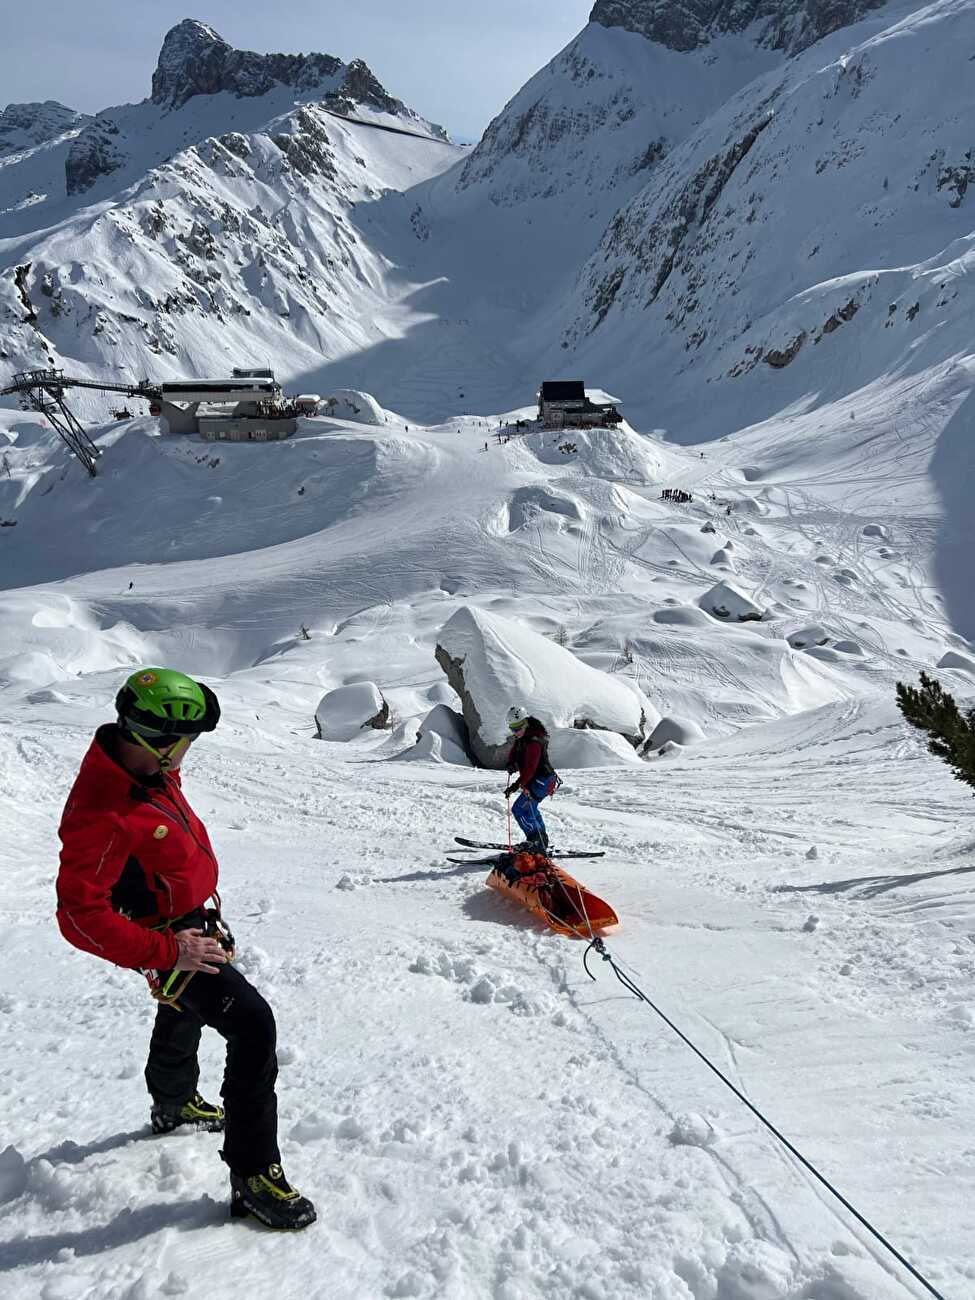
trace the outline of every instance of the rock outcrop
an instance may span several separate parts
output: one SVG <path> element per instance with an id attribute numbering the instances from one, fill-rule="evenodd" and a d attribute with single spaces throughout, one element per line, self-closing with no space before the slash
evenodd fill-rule
<path id="1" fill-rule="evenodd" d="M 235 49 L 207 24 L 187 18 L 169 30 L 164 40 L 152 81 L 152 102 L 164 108 L 176 109 L 195 96 L 229 92 L 241 97 L 261 96 L 278 84 L 306 89 L 335 78 L 345 65 L 336 57 L 315 53 L 306 55 L 262 54 Z"/>
<path id="2" fill-rule="evenodd" d="M 871 11 L 879 8 L 888 0 L 730 0 L 646 0 L 597 0 L 589 20 L 608 28 L 617 27 L 636 33 L 677 52 L 687 52 L 708 44 L 716 34 L 743 32 L 754 25 L 758 44 L 793 55 L 800 52 L 825 36 L 858 20 Z"/>
<path id="3" fill-rule="evenodd" d="M 32 147 L 58 137 L 85 124 L 91 118 L 56 101 L 49 100 L 44 102 L 10 103 L 0 114 L 0 153 Z"/>
<path id="4" fill-rule="evenodd" d="M 124 148 L 120 147 L 120 133 L 118 125 L 109 115 L 97 115 L 72 143 L 65 162 L 65 178 L 67 194 L 71 195 L 85 192 L 100 178 L 117 170 L 124 165 L 127 156 Z"/>

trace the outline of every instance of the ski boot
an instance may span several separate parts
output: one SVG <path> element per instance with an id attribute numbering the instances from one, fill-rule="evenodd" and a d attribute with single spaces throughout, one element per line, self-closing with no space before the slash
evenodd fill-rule
<path id="1" fill-rule="evenodd" d="M 549 844 L 547 835 L 535 835 L 511 846 L 514 853 L 539 853 L 543 854 L 547 852 Z"/>
<path id="2" fill-rule="evenodd" d="M 190 1126 L 204 1131 L 217 1132 L 223 1131 L 225 1123 L 224 1110 L 219 1106 L 205 1100 L 198 1091 L 191 1098 L 181 1105 L 165 1103 L 155 1103 L 151 1109 L 151 1124 L 153 1133 L 159 1135 L 166 1134 L 184 1126 Z"/>
<path id="3" fill-rule="evenodd" d="M 267 1227 L 278 1230 L 300 1230 L 314 1223 L 317 1217 L 313 1204 L 288 1183 L 280 1165 L 272 1163 L 266 1170 L 245 1176 L 231 1172 L 231 1217 L 238 1218 L 251 1214 Z"/>

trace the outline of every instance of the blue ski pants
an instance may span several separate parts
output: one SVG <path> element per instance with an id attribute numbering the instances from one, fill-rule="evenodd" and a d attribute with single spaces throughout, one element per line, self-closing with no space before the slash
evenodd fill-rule
<path id="1" fill-rule="evenodd" d="M 539 839 L 547 843 L 547 835 L 545 825 L 539 807 L 541 801 L 552 793 L 556 787 L 557 778 L 553 775 L 534 778 L 528 788 L 528 792 L 521 792 L 512 806 L 512 813 L 527 839 Z"/>

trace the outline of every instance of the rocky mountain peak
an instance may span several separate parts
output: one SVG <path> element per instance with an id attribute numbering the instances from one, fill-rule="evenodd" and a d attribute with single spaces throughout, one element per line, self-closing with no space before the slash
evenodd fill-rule
<path id="1" fill-rule="evenodd" d="M 42 143 L 81 126 L 90 119 L 84 115 L 56 101 L 49 100 L 44 102 L 10 103 L 0 114 L 0 151 L 10 148 L 21 148 Z"/>
<path id="2" fill-rule="evenodd" d="M 756 24 L 757 44 L 794 55 L 831 33 L 857 21 L 866 14 L 883 6 L 888 0 L 596 0 L 589 21 L 610 28 L 618 26 L 678 52 L 687 52 L 707 44 L 717 34 L 742 32 Z"/>
<path id="3" fill-rule="evenodd" d="M 165 37 L 152 80 L 152 100 L 157 103 L 176 106 L 197 93 L 211 93 L 206 87 L 216 74 L 232 48 L 213 28 L 197 20 L 185 19 L 169 30 Z"/>
<path id="4" fill-rule="evenodd" d="M 196 95 L 208 95 L 226 91 L 242 97 L 262 96 L 279 83 L 303 90 L 312 89 L 324 81 L 334 79 L 344 66 L 336 57 L 315 53 L 306 55 L 264 54 L 235 49 L 207 24 L 193 19 L 184 19 L 166 34 L 152 81 L 151 101 L 165 108 L 177 108 Z"/>

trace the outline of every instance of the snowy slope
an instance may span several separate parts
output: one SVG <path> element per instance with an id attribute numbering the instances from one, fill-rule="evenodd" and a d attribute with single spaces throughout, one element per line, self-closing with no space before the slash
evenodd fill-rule
<path id="1" fill-rule="evenodd" d="M 14 1300 L 44 1292 L 122 1297 L 191 1292 L 195 1258 L 219 1259 L 218 1298 L 257 1284 L 318 1297 L 748 1296 L 771 1300 L 901 1300 L 917 1292 L 644 1008 L 581 973 L 578 946 L 545 935 L 483 886 L 483 871 L 445 862 L 453 834 L 504 835 L 500 778 L 436 761 L 403 763 L 430 708 L 458 702 L 433 656 L 439 630 L 465 604 L 526 623 L 602 671 L 623 674 L 663 713 L 698 722 L 705 736 L 691 751 L 612 769 L 572 771 L 547 814 L 557 840 L 607 849 L 580 872 L 624 917 L 610 948 L 698 1043 L 953 1300 L 974 1297 L 966 1206 L 973 1198 L 966 1131 L 975 999 L 968 797 L 896 718 L 892 683 L 952 657 L 936 674 L 965 700 L 975 694 L 975 649 L 951 628 L 932 569 L 935 529 L 924 425 L 896 389 L 879 390 L 857 452 L 844 411 L 772 422 L 697 453 L 624 429 L 526 438 L 499 445 L 476 417 L 434 427 L 307 420 L 293 441 L 212 447 L 135 420 L 105 429 L 99 478 L 91 481 L 35 417 L 10 415 L 0 494 L 3 591 L 0 595 L 0 818 L 10 859 L 3 891 L 0 1013 L 13 1051 L 0 1085 L 10 1149 L 0 1160 L 0 1264 Z M 244 970 L 270 995 L 281 1025 L 281 1110 L 286 1168 L 322 1211 L 310 1237 L 285 1245 L 227 1223 L 223 1172 L 205 1135 L 146 1142 L 140 1060 L 151 1010 L 137 979 L 66 949 L 51 923 L 56 818 L 73 769 L 125 672 L 142 661 L 175 662 L 217 686 L 226 719 L 187 769 L 189 795 L 213 829 Z M 314 709 L 326 689 L 375 680 L 392 707 L 392 728 L 345 744 L 315 740 Z M 762 622 L 730 625 L 703 612 L 699 598 L 723 580 L 766 610 Z M 897 412 L 920 450 L 893 475 L 879 435 Z M 220 1051 L 206 1044 L 205 1087 L 216 1087 Z M 661 483 L 693 491 L 684 507 L 660 499 Z"/>

